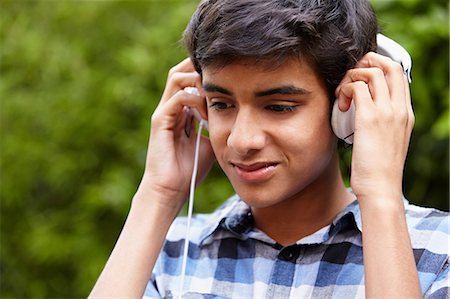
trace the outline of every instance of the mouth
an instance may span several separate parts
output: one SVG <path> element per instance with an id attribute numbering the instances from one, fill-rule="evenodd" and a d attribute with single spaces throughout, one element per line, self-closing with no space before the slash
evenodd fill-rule
<path id="1" fill-rule="evenodd" d="M 266 181 L 271 178 L 274 174 L 277 167 L 279 163 L 275 162 L 265 162 L 247 163 L 249 164 L 243 163 L 237 163 L 231 162 L 230 164 L 232 165 L 237 175 L 242 181 L 252 183 L 260 183 Z"/>

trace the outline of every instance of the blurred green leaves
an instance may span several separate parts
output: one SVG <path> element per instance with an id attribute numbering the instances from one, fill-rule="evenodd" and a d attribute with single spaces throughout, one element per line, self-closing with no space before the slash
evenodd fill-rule
<path id="1" fill-rule="evenodd" d="M 409 156 L 405 171 L 405 194 L 412 201 L 421 205 L 432 206 L 445 210 L 449 210 L 449 191 L 448 187 L 449 179 L 449 154 L 448 150 L 449 142 L 449 30 L 448 1 L 444 0 L 423 1 L 419 0 L 388 1 L 383 0 L 372 1 L 378 16 L 379 22 L 387 35 L 399 42 L 410 52 L 413 60 L 413 66 L 411 92 L 416 118 L 415 127 L 411 142 Z"/>
<path id="2" fill-rule="evenodd" d="M 161 95 L 169 68 L 186 56 L 178 41 L 198 1 L 179 0 L 131 1 L 49 1 L 1 0 L 0 10 L 1 190 L 1 248 L 0 255 L 1 297 L 30 298 L 59 297 L 85 297 L 95 282 L 119 233 L 144 167 L 150 116 Z M 394 1 L 379 0 L 373 2 L 386 34 L 403 44 L 412 54 L 414 62 L 412 92 L 416 114 L 416 125 L 406 170 L 405 193 L 413 202 L 448 209 L 448 81 L 448 3 L 444 1 L 428 1 L 416 0 Z M 196 191 L 196 212 L 210 212 L 234 191 L 216 165 L 210 176 Z"/>
<path id="3" fill-rule="evenodd" d="M 1 201 L 2 206 L 1 297 L 85 297 L 96 279 L 118 234 L 143 170 L 151 114 L 158 101 L 164 85 L 168 68 L 186 55 L 177 42 L 196 3 L 189 1 L 2 1 L 1 6 L 0 30 L 1 44 L 0 65 L 1 69 L 0 92 L 2 103 L 2 150 L 1 164 L 2 178 Z"/>

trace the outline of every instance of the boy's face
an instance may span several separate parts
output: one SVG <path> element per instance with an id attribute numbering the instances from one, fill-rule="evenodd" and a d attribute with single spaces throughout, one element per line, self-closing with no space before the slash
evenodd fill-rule
<path id="1" fill-rule="evenodd" d="M 274 70 L 259 66 L 253 61 L 245 61 L 228 65 L 222 68 L 207 67 L 203 71 L 203 84 L 207 99 L 209 128 L 209 136 L 217 159 L 238 194 L 251 206 L 258 208 L 268 207 L 301 196 L 308 186 L 327 177 L 326 173 L 332 171 L 332 158 L 336 151 L 336 138 L 332 132 L 329 119 L 330 113 L 330 105 L 325 85 L 309 65 L 297 59 L 290 59 Z"/>

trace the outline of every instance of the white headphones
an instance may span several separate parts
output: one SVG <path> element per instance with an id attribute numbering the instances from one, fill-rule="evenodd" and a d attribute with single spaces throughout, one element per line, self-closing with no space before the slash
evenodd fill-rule
<path id="1" fill-rule="evenodd" d="M 349 110 L 345 112 L 340 111 L 337 100 L 336 99 L 333 106 L 331 122 L 333 131 L 338 138 L 343 140 L 348 144 L 352 144 L 353 140 L 355 119 L 355 106 L 352 100 Z M 412 60 L 409 54 L 401 45 L 381 34 L 377 34 L 377 53 L 386 56 L 399 63 L 400 63 L 403 68 L 404 72 L 407 76 L 410 83 L 411 81 Z"/>

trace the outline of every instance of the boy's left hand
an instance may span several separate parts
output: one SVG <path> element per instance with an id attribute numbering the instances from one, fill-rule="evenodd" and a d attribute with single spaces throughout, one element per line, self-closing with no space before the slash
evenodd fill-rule
<path id="1" fill-rule="evenodd" d="M 348 71 L 336 90 L 336 96 L 339 101 L 339 108 L 343 111 L 348 110 L 352 99 L 355 103 L 355 129 L 353 147 L 351 173 L 351 187 L 360 202 L 372 195 L 381 200 L 402 197 L 402 187 L 403 171 L 411 134 L 414 124 L 414 117 L 407 78 L 400 64 L 376 53 L 370 52 L 363 57 L 357 64 L 355 68 Z"/>

